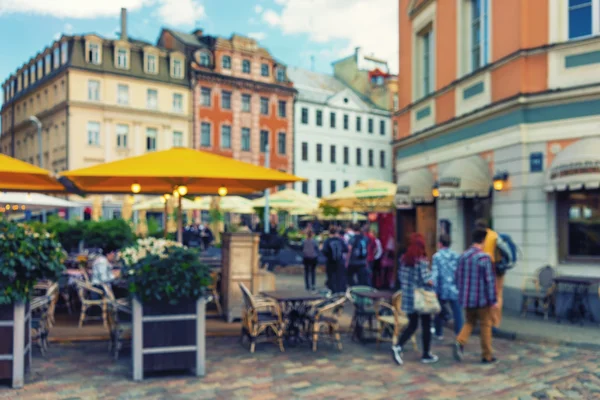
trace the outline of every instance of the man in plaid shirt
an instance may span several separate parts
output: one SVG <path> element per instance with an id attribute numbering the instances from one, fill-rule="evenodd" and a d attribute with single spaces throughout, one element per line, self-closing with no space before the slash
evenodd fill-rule
<path id="1" fill-rule="evenodd" d="M 483 252 L 483 245 L 487 232 L 478 228 L 473 233 L 473 245 L 460 256 L 456 273 L 456 282 L 459 294 L 458 299 L 462 307 L 466 309 L 466 322 L 458 336 L 455 344 L 454 353 L 456 360 L 462 361 L 464 348 L 476 324 L 480 322 L 480 337 L 483 363 L 492 363 L 496 361 L 492 348 L 492 309 L 497 306 L 496 278 L 490 256 Z"/>

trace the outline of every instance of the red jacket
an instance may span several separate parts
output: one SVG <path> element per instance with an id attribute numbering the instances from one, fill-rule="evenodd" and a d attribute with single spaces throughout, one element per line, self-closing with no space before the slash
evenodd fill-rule
<path id="1" fill-rule="evenodd" d="M 368 233 L 367 236 L 368 240 L 367 251 L 367 262 L 371 262 L 374 261 L 376 252 L 377 252 L 377 247 L 375 239 L 375 237 L 372 233 Z"/>

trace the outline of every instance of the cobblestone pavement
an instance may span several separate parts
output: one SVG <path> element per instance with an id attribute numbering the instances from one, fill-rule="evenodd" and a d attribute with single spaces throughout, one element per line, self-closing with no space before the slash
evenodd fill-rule
<path id="1" fill-rule="evenodd" d="M 467 348 L 467 357 L 461 365 L 452 360 L 450 342 L 436 343 L 434 350 L 440 357 L 440 363 L 433 365 L 424 365 L 419 362 L 419 354 L 412 350 L 405 355 L 405 366 L 396 366 L 392 361 L 387 343 L 378 350 L 374 344 L 361 345 L 345 340 L 344 351 L 338 352 L 328 343 L 322 343 L 317 353 L 312 353 L 306 344 L 288 348 L 281 354 L 271 343 L 259 344 L 253 356 L 234 338 L 208 338 L 207 343 L 207 374 L 204 378 L 186 377 L 154 377 L 137 384 L 131 380 L 129 351 L 125 351 L 120 362 L 111 361 L 105 343 L 88 343 L 53 345 L 45 358 L 35 355 L 33 370 L 24 389 L 17 391 L 0 386 L 0 399 L 257 399 L 478 399 L 600 399 L 600 353 L 571 347 L 547 346 L 497 340 L 494 345 L 500 362 L 496 365 L 486 366 L 479 364 L 478 337 Z"/>

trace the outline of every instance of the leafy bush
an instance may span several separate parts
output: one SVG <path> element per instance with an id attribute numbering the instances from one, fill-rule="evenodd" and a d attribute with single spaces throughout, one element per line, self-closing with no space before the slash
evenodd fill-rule
<path id="1" fill-rule="evenodd" d="M 56 281 L 61 275 L 65 268 L 63 263 L 66 257 L 64 250 L 59 241 L 54 236 L 37 226 L 37 231 L 25 224 L 18 224 L 7 221 L 0 221 L 0 304 L 10 304 L 16 301 L 24 301 L 28 299 L 33 287 L 38 281 L 46 279 Z"/>
<path id="2" fill-rule="evenodd" d="M 126 247 L 133 245 L 135 242 L 135 235 L 130 225 L 127 221 L 120 219 L 113 219 L 115 220 L 91 221 L 86 222 L 85 230 L 83 233 L 83 238 L 87 247 L 94 248 L 94 247 L 104 249 L 105 254 Z"/>
<path id="3" fill-rule="evenodd" d="M 166 246 L 161 254 L 149 254 L 136 262 L 128 272 L 129 278 L 129 290 L 132 295 L 136 296 L 144 303 L 164 302 L 175 305 L 182 301 L 196 300 L 205 294 L 207 286 L 211 284 L 210 268 L 199 261 L 199 255 L 197 251 L 183 247 Z"/>

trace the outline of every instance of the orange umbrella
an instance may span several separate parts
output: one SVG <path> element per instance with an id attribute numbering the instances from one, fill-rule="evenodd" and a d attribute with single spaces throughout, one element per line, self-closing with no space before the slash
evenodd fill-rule
<path id="1" fill-rule="evenodd" d="M 32 192 L 55 193 L 65 193 L 65 188 L 56 179 L 51 176 L 49 171 L 5 155 L 0 154 L 0 190 L 7 191 Z"/>

